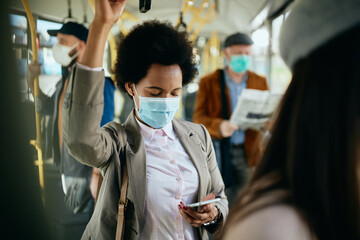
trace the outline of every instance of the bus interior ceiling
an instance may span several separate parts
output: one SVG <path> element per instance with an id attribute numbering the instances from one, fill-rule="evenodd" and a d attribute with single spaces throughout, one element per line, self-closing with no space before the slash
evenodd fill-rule
<path id="1" fill-rule="evenodd" d="M 211 22 L 207 22 L 201 30 L 200 34 L 204 36 L 210 36 L 211 32 L 216 31 L 221 38 L 235 31 L 240 31 L 251 32 L 255 26 L 252 23 L 256 17 L 268 4 L 270 0 L 258 0 L 254 1 L 242 0 L 194 0 L 190 1 L 186 0 L 153 0 L 151 3 L 151 9 L 146 13 L 140 13 L 139 8 L 139 0 L 128 0 L 126 8 L 131 14 L 137 17 L 140 21 L 144 20 L 153 19 L 168 20 L 175 25 L 179 18 L 181 10 L 188 4 L 192 5 L 198 9 L 203 8 L 203 12 L 201 18 L 206 18 L 206 8 L 211 8 L 214 3 L 214 13 L 216 16 Z M 46 0 L 30 0 L 29 4 L 33 13 L 41 17 L 61 22 L 64 18 L 68 16 L 68 0 Z M 93 0 L 72 0 L 70 3 L 72 17 L 79 22 L 84 23 L 84 14 L 88 23 L 90 23 L 94 14 L 90 5 Z M 24 12 L 21 0 L 11 0 L 10 7 Z M 189 10 L 183 17 L 185 23 L 188 24 L 192 21 L 192 15 Z M 129 28 L 135 23 L 130 21 L 126 23 Z"/>

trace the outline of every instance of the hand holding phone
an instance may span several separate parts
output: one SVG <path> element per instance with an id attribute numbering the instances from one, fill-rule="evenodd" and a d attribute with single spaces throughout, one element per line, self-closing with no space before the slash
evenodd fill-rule
<path id="1" fill-rule="evenodd" d="M 220 198 L 216 198 L 216 194 L 215 193 L 211 193 L 206 196 L 202 198 L 201 198 L 200 202 L 193 203 L 185 206 L 184 202 L 180 202 L 178 206 L 181 216 L 190 224 L 195 227 L 199 227 L 206 223 L 210 222 L 214 220 L 214 216 L 218 216 L 219 212 L 219 210 L 213 203 L 220 201 Z"/>

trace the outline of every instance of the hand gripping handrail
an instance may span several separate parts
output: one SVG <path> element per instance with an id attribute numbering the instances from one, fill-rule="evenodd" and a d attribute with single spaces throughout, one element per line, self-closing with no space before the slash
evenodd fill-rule
<path id="1" fill-rule="evenodd" d="M 39 174 L 39 179 L 42 195 L 43 203 L 44 201 L 44 183 L 43 160 L 42 149 L 41 147 L 42 145 L 40 119 L 40 115 L 37 110 L 37 101 L 39 94 L 40 89 L 39 88 L 39 79 L 37 76 L 34 81 L 34 99 L 35 103 L 36 137 L 36 141 L 31 139 L 30 144 L 31 144 L 36 148 L 38 157 L 34 164 L 38 166 Z M 29 24 L 31 35 L 32 50 L 33 56 L 33 61 L 37 61 L 38 59 L 38 52 L 36 38 L 36 29 L 35 24 L 31 10 L 27 1 L 28 0 L 22 0 L 22 3 L 25 9 L 27 16 Z"/>

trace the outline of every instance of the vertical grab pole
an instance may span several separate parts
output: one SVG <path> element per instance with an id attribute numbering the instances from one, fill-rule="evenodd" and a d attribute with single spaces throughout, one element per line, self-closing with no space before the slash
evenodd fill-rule
<path id="1" fill-rule="evenodd" d="M 43 193 L 44 189 L 44 182 L 43 163 L 42 148 L 41 150 L 42 142 L 41 135 L 40 116 L 37 110 L 37 98 L 39 95 L 39 80 L 37 76 L 34 81 L 34 99 L 35 103 L 36 137 L 36 141 L 33 140 L 29 142 L 36 148 L 38 157 L 34 164 L 38 166 L 39 174 L 39 180 L 42 193 L 43 203 L 44 201 L 44 197 Z M 27 1 L 28 0 L 22 0 L 22 3 L 25 9 L 27 16 L 30 28 L 33 57 L 33 61 L 37 61 L 38 59 L 38 55 L 36 39 L 36 29 L 35 24 L 31 10 Z"/>

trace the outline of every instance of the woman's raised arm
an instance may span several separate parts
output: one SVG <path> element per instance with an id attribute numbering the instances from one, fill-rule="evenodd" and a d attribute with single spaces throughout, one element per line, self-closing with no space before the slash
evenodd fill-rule
<path id="1" fill-rule="evenodd" d="M 100 128 L 100 124 L 103 111 L 103 103 L 104 71 L 90 71 L 83 68 L 79 67 L 73 69 L 64 98 L 64 102 L 62 107 L 63 129 L 63 136 L 64 142 L 68 148 L 70 154 L 80 163 L 89 165 L 98 168 L 102 167 L 107 161 L 112 153 L 113 147 L 113 140 L 110 134 L 104 129 Z M 84 55 L 81 61 L 82 64 L 91 68 L 102 67 L 104 50 L 107 37 L 113 24 L 119 19 L 125 5 L 126 0 L 117 1 L 113 0 L 95 0 L 95 16 L 91 25 Z"/>
<path id="2" fill-rule="evenodd" d="M 91 68 L 102 67 L 103 60 L 104 50 L 108 35 L 112 27 L 118 20 L 121 15 L 126 3 L 126 0 L 95 0 L 95 15 L 90 27 L 86 46 L 85 50 L 84 55 L 80 63 Z"/>

